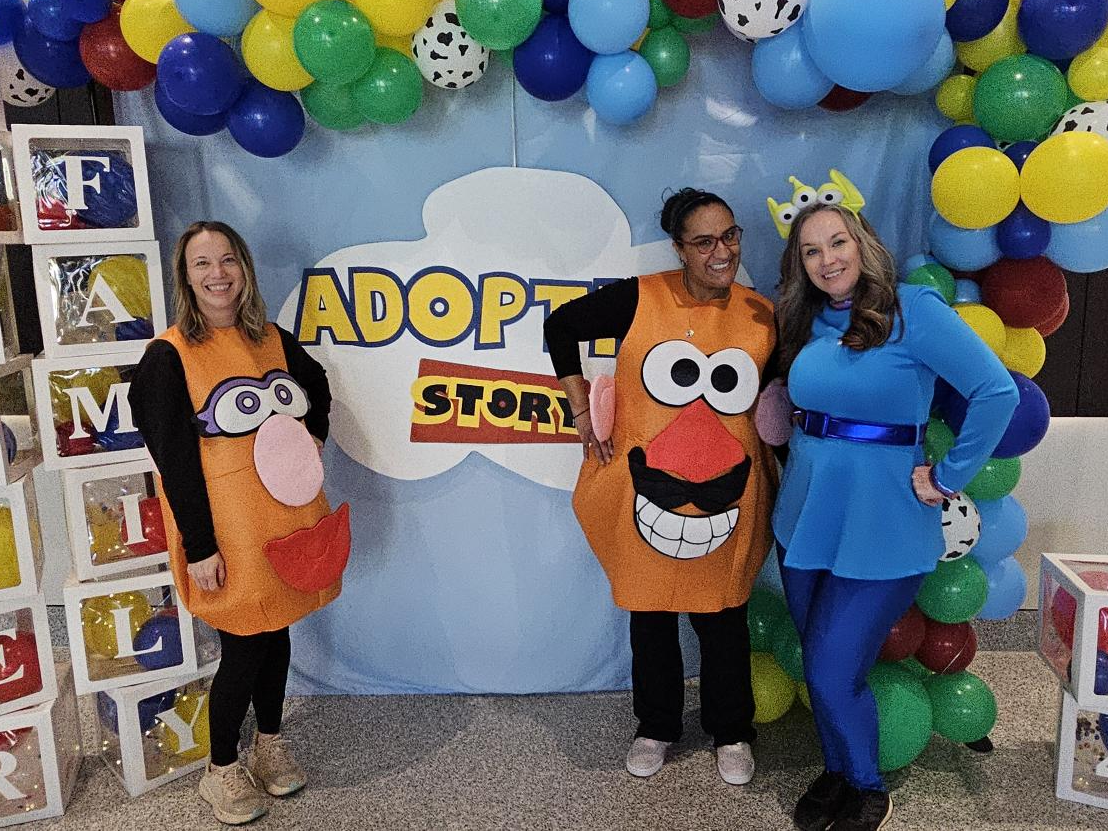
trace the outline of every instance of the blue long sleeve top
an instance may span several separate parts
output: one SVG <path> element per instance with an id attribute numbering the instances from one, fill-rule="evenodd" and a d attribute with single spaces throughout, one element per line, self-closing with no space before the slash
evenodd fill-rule
<path id="1" fill-rule="evenodd" d="M 849 326 L 850 311 L 825 308 L 813 323 L 811 338 L 793 362 L 787 381 L 795 406 L 843 418 L 882 424 L 924 424 L 928 420 L 936 375 L 943 378 L 969 401 L 965 422 L 954 447 L 935 468 L 936 479 L 949 489 L 960 490 L 968 484 L 1002 437 L 1019 398 L 1014 381 L 996 356 L 933 289 L 901 284 L 898 289 L 904 316 L 884 345 L 859 352 L 842 346 L 839 339 Z M 857 579 L 891 579 L 932 571 L 944 550 L 939 508 L 926 506 L 916 498 L 911 482 L 912 468 L 924 462 L 923 447 L 870 444 L 809 436 L 794 427 L 788 459 L 773 518 L 774 534 L 787 551 L 785 565 L 802 569 L 826 569 L 839 576 Z"/>

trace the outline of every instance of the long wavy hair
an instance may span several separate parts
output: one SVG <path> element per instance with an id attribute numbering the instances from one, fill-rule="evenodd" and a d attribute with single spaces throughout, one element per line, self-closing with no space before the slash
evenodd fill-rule
<path id="1" fill-rule="evenodd" d="M 817 203 L 801 210 L 792 224 L 787 244 L 781 259 L 781 272 L 776 309 L 779 334 L 778 341 L 781 373 L 786 375 L 793 361 L 810 338 L 812 323 L 828 300 L 828 295 L 811 283 L 804 265 L 800 244 L 801 229 L 810 218 L 819 212 L 832 211 L 841 217 L 849 233 L 858 245 L 861 263 L 860 276 L 853 293 L 850 324 L 842 338 L 843 346 L 859 351 L 882 345 L 890 338 L 896 319 L 902 319 L 902 310 L 898 299 L 895 261 L 867 220 L 840 206 Z"/>
<path id="2" fill-rule="evenodd" d="M 206 231 L 220 233 L 226 237 L 243 270 L 244 276 L 244 286 L 239 297 L 236 313 L 236 327 L 254 343 L 261 343 L 266 338 L 266 307 L 258 286 L 254 262 L 246 243 L 238 233 L 227 224 L 217 221 L 198 221 L 191 224 L 182 234 L 176 243 L 173 256 L 174 278 L 174 300 L 177 326 L 188 341 L 195 343 L 202 342 L 210 336 L 210 326 L 198 306 L 193 289 L 189 284 L 185 252 L 187 244 L 200 233 Z"/>

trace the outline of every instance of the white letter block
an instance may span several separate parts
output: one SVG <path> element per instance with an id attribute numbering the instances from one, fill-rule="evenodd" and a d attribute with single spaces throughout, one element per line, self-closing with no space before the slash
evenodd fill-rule
<path id="1" fill-rule="evenodd" d="M 1057 747 L 1056 797 L 1108 809 L 1108 713 L 1087 710 L 1080 707 L 1073 697 L 1063 691 Z"/>
<path id="2" fill-rule="evenodd" d="M 5 248 L 0 243 L 0 364 L 12 359 L 19 353 L 18 332 L 13 297 L 11 289 L 9 268 Z M 3 210 L 2 195 L 0 195 L 0 224 L 2 224 Z M 4 232 L 0 231 L 1 238 Z"/>
<path id="3" fill-rule="evenodd" d="M 1066 691 L 1075 697 L 1080 707 L 1108 712 L 1108 555 L 1084 556 L 1046 553 L 1042 557 L 1039 600 L 1039 653 L 1058 677 Z"/>
<path id="4" fill-rule="evenodd" d="M 39 426 L 36 416 L 36 404 L 32 383 L 32 361 L 30 355 L 20 355 L 0 365 L 0 484 L 11 484 L 25 476 L 43 460 L 39 437 Z"/>
<path id="5" fill-rule="evenodd" d="M 31 597 L 39 593 L 43 564 L 43 554 L 35 491 L 31 477 L 27 476 L 10 485 L 0 486 L 0 600 Z"/>
<path id="6" fill-rule="evenodd" d="M 44 596 L 40 594 L 33 597 L 0 601 L 0 715 L 36 705 L 54 698 L 58 692 Z"/>

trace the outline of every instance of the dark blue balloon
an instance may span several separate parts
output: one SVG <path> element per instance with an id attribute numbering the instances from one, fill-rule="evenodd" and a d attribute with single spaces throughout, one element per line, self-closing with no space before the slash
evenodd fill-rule
<path id="1" fill-rule="evenodd" d="M 76 39 L 80 35 L 85 22 L 76 19 L 70 14 L 68 0 L 30 0 L 27 6 L 27 19 L 43 36 L 56 40 L 67 41 Z"/>
<path id="2" fill-rule="evenodd" d="M 200 136 L 216 134 L 226 126 L 227 115 L 223 112 L 212 115 L 198 115 L 187 112 L 178 107 L 169 100 L 160 82 L 155 82 L 155 103 L 163 118 L 174 128 L 189 135 Z"/>
<path id="3" fill-rule="evenodd" d="M 1021 170 L 1027 158 L 1034 149 L 1038 146 L 1038 142 L 1028 140 L 1014 143 L 1008 146 L 1003 152 L 1015 165 L 1017 170 Z"/>
<path id="4" fill-rule="evenodd" d="M 543 0 L 543 6 L 546 11 L 553 14 L 566 14 L 568 10 L 569 0 Z"/>
<path id="5" fill-rule="evenodd" d="M 1021 200 L 1012 213 L 998 224 L 996 232 L 998 246 L 1005 257 L 1013 259 L 1030 259 L 1040 256 L 1046 250 L 1051 238 L 1050 222 L 1032 213 Z"/>
<path id="6" fill-rule="evenodd" d="M 81 162 L 81 174 L 84 181 L 98 180 L 99 188 L 85 187 L 83 195 L 86 207 L 77 211 L 77 216 L 91 226 L 101 228 L 114 228 L 127 227 L 134 218 L 138 210 L 133 168 L 122 154 L 114 151 L 86 152 L 87 158 Z M 63 198 L 69 202 L 67 183 L 64 178 L 59 183 Z M 101 162 L 96 159 L 104 159 L 106 163 Z"/>
<path id="7" fill-rule="evenodd" d="M 995 148 L 995 143 L 988 133 L 979 127 L 972 125 L 960 125 L 949 128 L 940 134 L 932 143 L 928 156 L 928 164 L 932 175 L 944 160 L 954 153 L 966 148 L 975 146 Z"/>
<path id="8" fill-rule="evenodd" d="M 12 41 L 17 30 L 22 23 L 24 14 L 24 7 L 21 0 L 0 0 L 0 46 Z"/>
<path id="9" fill-rule="evenodd" d="M 112 0 L 65 0 L 68 12 L 72 17 L 85 23 L 96 23 L 106 18 L 111 10 Z"/>
<path id="10" fill-rule="evenodd" d="M 139 728 L 142 733 L 154 727 L 159 714 L 172 708 L 176 698 L 176 689 L 171 689 L 143 699 L 138 702 L 138 712 Z M 98 714 L 101 724 L 111 732 L 118 735 L 119 731 L 117 706 L 115 700 L 105 692 L 99 691 L 96 697 Z"/>
<path id="11" fill-rule="evenodd" d="M 296 147 L 303 135 L 305 124 L 304 112 L 298 100 L 290 93 L 276 91 L 255 80 L 250 80 L 246 89 L 229 111 L 227 122 L 228 129 L 235 141 L 247 151 L 260 157 L 269 158 L 284 155 Z"/>
<path id="12" fill-rule="evenodd" d="M 1009 458 L 1022 455 L 1037 446 L 1045 435 L 1050 423 L 1050 405 L 1045 395 L 1033 380 L 1020 373 L 1012 371 L 1011 375 L 1016 384 L 1020 398 L 1006 431 L 991 456 L 1002 458 Z"/>
<path id="13" fill-rule="evenodd" d="M 14 461 L 18 451 L 16 438 L 13 431 L 9 428 L 7 424 L 0 422 L 0 428 L 2 428 L 3 438 L 3 443 L 8 463 L 10 464 Z"/>
<path id="14" fill-rule="evenodd" d="M 29 72 L 45 84 L 59 88 L 82 87 L 91 81 L 91 76 L 81 58 L 77 40 L 62 41 L 48 38 L 24 19 L 16 28 L 13 41 L 16 53 L 20 61 Z"/>
<path id="15" fill-rule="evenodd" d="M 1008 0 L 957 0 L 946 12 L 946 27 L 953 41 L 962 42 L 976 40 L 991 32 L 1001 21 L 1008 8 Z"/>
<path id="16" fill-rule="evenodd" d="M 1098 651 L 1096 661 L 1096 672 L 1094 682 L 1094 693 L 1098 695 L 1108 694 L 1108 653 L 1102 651 Z"/>
<path id="17" fill-rule="evenodd" d="M 940 377 L 936 379 L 934 393 L 931 408 L 932 412 L 938 414 L 954 433 L 958 433 L 964 420 L 967 402 L 950 384 Z"/>
<path id="18" fill-rule="evenodd" d="M 95 437 L 96 444 L 105 450 L 111 451 L 141 448 L 144 444 L 141 434 L 137 429 L 123 433 L 118 432 L 119 425 L 118 420 L 118 403 L 110 413 L 104 430 L 99 432 Z"/>
<path id="19" fill-rule="evenodd" d="M 1071 58 L 1093 45 L 1108 25 L 1108 2 L 1101 0 L 1023 0 L 1020 6 L 1017 19 L 1019 32 L 1030 53 L 1053 60 Z"/>
<path id="20" fill-rule="evenodd" d="M 157 79 L 168 99 L 180 109 L 198 115 L 213 115 L 227 111 L 240 95 L 246 82 L 246 74 L 232 48 L 218 37 L 202 32 L 190 32 L 173 38 L 162 50 L 157 60 Z"/>
<path id="21" fill-rule="evenodd" d="M 529 38 L 514 50 L 513 62 L 516 79 L 529 94 L 542 100 L 551 101 L 563 100 L 575 94 L 585 83 L 594 54 L 581 43 L 573 32 L 567 17 L 560 15 L 550 15 L 541 21 Z"/>
<path id="22" fill-rule="evenodd" d="M 136 652 L 135 658 L 141 666 L 148 670 L 153 670 L 182 665 L 183 661 L 182 645 L 180 630 L 180 618 L 172 615 L 156 615 L 145 622 L 136 634 L 133 645 Z M 142 651 L 155 646 L 161 640 L 160 648 L 151 652 L 142 653 Z"/>
<path id="23" fill-rule="evenodd" d="M 1108 713 L 1100 713 L 1098 716 L 1098 724 L 1103 742 L 1108 746 Z"/>
<path id="24" fill-rule="evenodd" d="M 116 342 L 140 340 L 153 338 L 154 334 L 153 324 L 151 320 L 144 318 L 139 318 L 134 320 L 116 323 L 115 328 Z"/>

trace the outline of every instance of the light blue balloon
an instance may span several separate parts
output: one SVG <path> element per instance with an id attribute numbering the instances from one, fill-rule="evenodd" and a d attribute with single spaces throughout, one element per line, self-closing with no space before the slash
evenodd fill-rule
<path id="1" fill-rule="evenodd" d="M 917 254 L 908 258 L 905 262 L 903 268 L 903 274 L 907 275 L 924 265 L 937 262 L 935 258 L 929 255 L 923 254 Z"/>
<path id="2" fill-rule="evenodd" d="M 754 84 L 762 96 L 772 104 L 785 109 L 800 109 L 814 106 L 830 92 L 835 85 L 814 63 L 805 46 L 799 26 L 793 26 L 776 36 L 758 41 L 753 50 L 752 69 Z"/>
<path id="3" fill-rule="evenodd" d="M 961 229 L 949 223 L 936 212 L 932 215 L 929 225 L 928 233 L 931 252 L 947 268 L 962 271 L 975 271 L 990 266 L 1002 256 L 996 241 L 994 228 L 974 229 Z"/>
<path id="4" fill-rule="evenodd" d="M 812 60 L 826 76 L 839 85 L 861 92 L 873 92 L 889 89 L 902 83 L 929 61 L 945 28 L 945 8 L 938 1 L 892 2 L 888 0 L 812 0 L 801 19 L 800 28 Z"/>
<path id="5" fill-rule="evenodd" d="M 965 303 L 982 303 L 982 296 L 980 286 L 976 281 L 964 278 L 955 280 L 955 293 L 954 304 Z"/>
<path id="6" fill-rule="evenodd" d="M 640 37 L 647 25 L 650 14 L 650 0 L 569 0 L 568 15 L 571 28 L 579 41 L 588 49 L 599 54 L 617 54 L 629 49 Z"/>
<path id="7" fill-rule="evenodd" d="M 177 9 L 184 18 L 199 31 L 222 37 L 232 37 L 240 34 L 251 19 L 262 7 L 254 0 L 176 0 Z"/>
<path id="8" fill-rule="evenodd" d="M 1108 208 L 1099 214 L 1085 221 L 1069 224 L 1050 223 L 1051 238 L 1043 254 L 1061 268 L 1080 273 L 1089 273 L 1108 269 Z"/>
<path id="9" fill-rule="evenodd" d="M 902 82 L 896 86 L 891 88 L 892 92 L 901 95 L 914 95 L 933 89 L 949 75 L 954 66 L 956 58 L 952 40 L 948 32 L 944 29 L 941 34 L 938 42 L 933 53 L 924 65 L 912 73 Z"/>
<path id="10" fill-rule="evenodd" d="M 970 553 L 985 570 L 1011 556 L 1020 548 L 1026 538 L 1028 531 L 1028 521 L 1026 513 L 1018 501 L 1010 495 L 999 500 L 977 501 L 976 503 L 981 520 L 981 537 Z"/>
<path id="11" fill-rule="evenodd" d="M 657 95 L 657 82 L 653 71 L 645 59 L 637 53 L 628 50 L 615 55 L 597 55 L 592 61 L 586 83 L 586 91 L 588 102 L 601 120 L 612 124 L 623 125 L 631 123 L 644 115 L 652 107 Z"/>
<path id="12" fill-rule="evenodd" d="M 1026 574 L 1014 557 L 1008 557 L 985 569 L 988 586 L 988 592 L 985 604 L 978 613 L 978 618 L 986 620 L 1002 620 L 1010 617 L 1020 609 L 1026 595 L 1027 587 Z"/>

